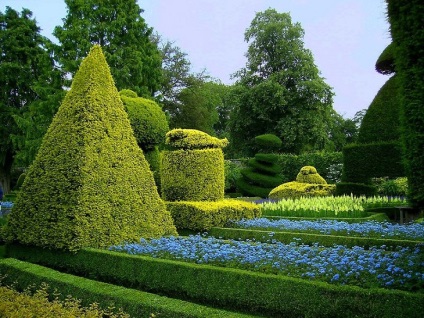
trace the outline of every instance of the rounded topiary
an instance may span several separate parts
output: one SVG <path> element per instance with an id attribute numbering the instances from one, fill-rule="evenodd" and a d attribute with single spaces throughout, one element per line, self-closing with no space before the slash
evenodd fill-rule
<path id="1" fill-rule="evenodd" d="M 277 136 L 273 134 L 265 134 L 257 136 L 254 138 L 256 144 L 259 148 L 261 152 L 271 152 L 279 149 L 282 145 L 282 140 Z"/>
<path id="2" fill-rule="evenodd" d="M 273 199 L 294 198 L 298 198 L 304 196 L 328 196 L 333 194 L 335 190 L 335 185 L 329 185 L 318 173 L 315 167 L 311 166 L 303 166 L 300 170 L 296 178 L 296 181 L 288 182 L 280 185 L 269 192 L 269 198 Z"/>
<path id="3" fill-rule="evenodd" d="M 167 150 L 163 152 L 161 172 L 161 189 L 163 199 L 167 201 L 216 201 L 224 198 L 225 177 L 224 160 L 224 156 L 221 148 L 227 144 L 227 139 L 221 140 L 198 130 L 188 129 L 174 129 L 166 134 L 166 145 L 172 148 L 178 148 L 174 150 Z"/>
<path id="4" fill-rule="evenodd" d="M 383 141 L 399 140 L 401 135 L 400 128 L 400 122 L 399 118 L 400 112 L 400 102 L 398 97 L 399 85 L 398 76 L 394 75 L 383 85 L 368 108 L 360 126 L 358 138 L 359 143 L 369 143 Z"/>
<path id="5" fill-rule="evenodd" d="M 302 167 L 296 178 L 296 181 L 301 183 L 318 184 L 327 184 L 326 180 L 319 175 L 315 167 L 311 166 L 305 166 L 303 167 Z"/>
<path id="6" fill-rule="evenodd" d="M 149 99 L 138 97 L 135 92 L 128 89 L 120 91 L 120 96 L 125 108 L 138 144 L 143 150 L 151 150 L 157 145 L 163 143 L 166 134 L 169 129 L 169 127 L 165 113 L 157 103 Z"/>
<path id="7" fill-rule="evenodd" d="M 237 181 L 237 187 L 242 194 L 244 195 L 256 197 L 256 196 L 265 198 L 273 188 L 282 183 L 282 178 L 279 174 L 281 171 L 281 167 L 278 163 L 279 158 L 277 154 L 269 153 L 257 153 L 254 158 L 250 159 L 247 163 L 248 167 L 241 170 L 241 176 Z M 270 151 L 280 148 L 282 143 L 281 139 L 274 135 L 270 134 L 266 134 L 255 137 L 255 141 L 259 149 L 265 149 Z"/>
<path id="8" fill-rule="evenodd" d="M 285 183 L 271 190 L 268 196 L 272 199 L 276 200 L 281 199 L 306 197 L 327 196 L 334 194 L 335 189 L 336 185 L 325 184 L 321 184 L 303 183 L 294 181 L 292 182 Z"/>
<path id="9" fill-rule="evenodd" d="M 384 75 L 388 75 L 394 73 L 395 71 L 395 46 L 393 42 L 387 46 L 381 54 L 377 60 L 375 65 L 376 71 Z"/>

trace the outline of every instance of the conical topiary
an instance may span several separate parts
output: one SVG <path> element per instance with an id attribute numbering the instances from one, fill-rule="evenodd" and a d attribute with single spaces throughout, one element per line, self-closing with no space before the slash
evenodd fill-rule
<path id="1" fill-rule="evenodd" d="M 19 196 L 10 217 L 8 228 L 8 238 L 20 243 L 50 248 L 75 251 L 83 247 L 106 247 L 126 241 L 136 241 L 143 237 L 158 237 L 165 234 L 177 234 L 171 216 L 157 192 L 152 174 L 144 157 L 142 150 L 138 147 L 127 116 L 100 46 L 94 46 L 73 79 L 72 86 L 48 129 L 36 158 L 28 171 Z"/>

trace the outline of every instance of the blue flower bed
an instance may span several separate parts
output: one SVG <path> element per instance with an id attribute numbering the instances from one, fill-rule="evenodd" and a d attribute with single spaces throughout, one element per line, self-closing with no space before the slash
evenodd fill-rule
<path id="1" fill-rule="evenodd" d="M 286 219 L 272 220 L 264 218 L 259 218 L 250 220 L 242 220 L 231 223 L 231 227 L 250 229 L 248 228 L 256 229 L 286 231 L 311 232 L 322 234 L 345 235 L 351 235 L 365 237 L 393 238 L 400 239 L 424 240 L 424 224 L 420 223 L 402 224 L 394 224 L 387 222 L 380 222 L 372 221 L 357 223 L 349 223 L 344 221 L 330 220 L 316 220 L 312 221 L 304 220 L 290 220 Z"/>
<path id="2" fill-rule="evenodd" d="M 170 237 L 148 240 L 143 239 L 137 244 L 129 244 L 111 247 L 110 250 L 125 252 L 130 254 L 145 255 L 158 258 L 165 258 L 197 263 L 231 267 L 321 281 L 336 284 L 345 284 L 354 285 L 366 288 L 375 287 L 380 287 L 424 292 L 424 245 L 418 245 L 413 248 L 399 248 L 394 251 L 388 251 L 383 248 L 372 248 L 368 250 L 360 247 L 349 248 L 340 245 L 329 248 L 316 245 L 308 246 L 295 243 L 285 244 L 269 240 L 273 243 L 262 243 L 247 241 L 224 240 L 196 235 L 187 237 Z"/>

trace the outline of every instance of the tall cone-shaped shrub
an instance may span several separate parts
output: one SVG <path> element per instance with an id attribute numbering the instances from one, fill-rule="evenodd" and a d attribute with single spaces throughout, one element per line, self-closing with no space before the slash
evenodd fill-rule
<path id="1" fill-rule="evenodd" d="M 22 243 L 50 248 L 74 251 L 84 247 L 105 247 L 127 241 L 135 241 L 143 237 L 156 237 L 168 234 L 177 234 L 172 219 L 157 191 L 152 174 L 144 157 L 142 150 L 138 147 L 120 97 L 116 88 L 100 46 L 94 46 L 80 67 L 74 78 L 73 83 L 45 136 L 35 160 L 29 169 L 20 194 L 10 216 L 8 227 L 9 239 Z"/>

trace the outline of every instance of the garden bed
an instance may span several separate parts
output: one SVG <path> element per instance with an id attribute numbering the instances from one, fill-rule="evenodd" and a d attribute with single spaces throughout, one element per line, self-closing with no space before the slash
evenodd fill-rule
<path id="1" fill-rule="evenodd" d="M 381 288 L 363 288 L 335 283 L 331 284 L 316 280 L 256 272 L 234 268 L 230 268 L 172 260 L 162 259 L 94 249 L 85 249 L 75 254 L 53 252 L 48 250 L 15 245 L 8 247 L 9 256 L 91 277 L 103 281 L 148 291 L 158 292 L 170 296 L 178 296 L 189 300 L 232 309 L 243 309 L 255 313 L 262 313 L 272 317 L 280 316 L 297 317 L 305 316 L 318 317 L 360 316 L 365 317 L 419 317 L 424 309 L 424 294 Z"/>

